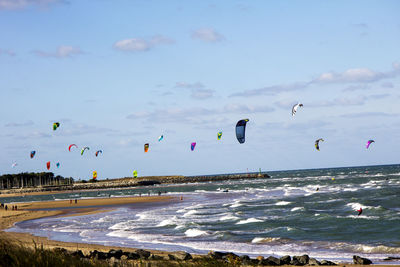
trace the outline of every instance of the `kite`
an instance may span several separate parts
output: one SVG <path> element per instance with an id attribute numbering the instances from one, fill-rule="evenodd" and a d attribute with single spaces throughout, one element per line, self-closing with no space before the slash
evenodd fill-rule
<path id="1" fill-rule="evenodd" d="M 138 173 L 137 170 L 134 170 L 133 173 L 133 177 L 136 178 L 138 177 Z"/>
<path id="2" fill-rule="evenodd" d="M 239 121 L 238 121 L 236 125 L 236 135 L 237 139 L 241 144 L 245 142 L 245 131 L 246 125 L 249 120 L 250 119 L 244 119 Z"/>
<path id="3" fill-rule="evenodd" d="M 218 140 L 220 140 L 222 136 L 222 132 L 218 132 L 217 137 Z"/>
<path id="4" fill-rule="evenodd" d="M 192 142 L 191 145 L 191 151 L 194 151 L 196 144 L 196 142 Z"/>
<path id="5" fill-rule="evenodd" d="M 319 152 L 319 142 L 321 141 L 325 141 L 321 138 L 320 138 L 316 140 L 315 143 L 315 147 Z"/>
<path id="6" fill-rule="evenodd" d="M 295 116 L 296 113 L 298 108 L 301 107 L 303 107 L 303 104 L 299 103 L 297 104 L 295 104 L 292 108 L 292 116 Z"/>
<path id="7" fill-rule="evenodd" d="M 10 166 L 13 168 L 15 168 L 18 164 L 15 162 Z"/>
<path id="8" fill-rule="evenodd" d="M 86 150 L 90 150 L 90 148 L 89 147 L 85 147 L 81 149 L 81 155 L 83 155 L 85 151 Z"/>
<path id="9" fill-rule="evenodd" d="M 31 151 L 30 154 L 30 158 L 33 158 L 35 156 L 36 152 L 37 151 Z"/>
<path id="10" fill-rule="evenodd" d="M 158 140 L 159 142 L 163 140 L 164 136 L 163 138 L 163 135 L 162 135 L 158 137 Z"/>
<path id="11" fill-rule="evenodd" d="M 50 168 L 50 162 L 49 160 L 46 164 L 47 169 L 49 170 Z"/>
<path id="12" fill-rule="evenodd" d="M 54 124 L 53 122 L 53 131 L 55 131 L 60 125 L 60 123 L 59 122 L 55 122 Z"/>
<path id="13" fill-rule="evenodd" d="M 58 161 L 56 164 L 57 169 L 58 168 L 60 167 L 60 163 Z"/>
<path id="14" fill-rule="evenodd" d="M 97 179 L 97 171 L 93 171 L 93 180 Z"/>
<path id="15" fill-rule="evenodd" d="M 99 150 L 95 152 L 95 153 L 96 158 L 99 154 L 100 153 L 102 153 L 102 150 Z"/>
<path id="16" fill-rule="evenodd" d="M 145 153 L 148 152 L 149 148 L 149 144 L 147 142 L 144 146 L 144 151 Z"/>
<path id="17" fill-rule="evenodd" d="M 79 147 L 75 144 L 71 144 L 68 148 L 69 151 L 71 151 L 71 149 L 74 145 L 77 149 Z"/>
<path id="18" fill-rule="evenodd" d="M 368 149 L 371 143 L 376 142 L 373 140 L 368 140 L 366 147 L 366 149 Z"/>

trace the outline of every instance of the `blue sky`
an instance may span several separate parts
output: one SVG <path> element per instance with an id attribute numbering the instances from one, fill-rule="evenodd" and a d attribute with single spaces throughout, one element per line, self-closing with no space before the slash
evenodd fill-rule
<path id="1" fill-rule="evenodd" d="M 95 169 L 99 179 L 131 176 L 135 168 L 142 175 L 188 175 L 265 170 L 277 170 L 399 163 L 400 139 L 400 16 L 400 1 L 150 1 L 0 0 L 0 174 L 27 171 L 45 171 L 45 162 L 51 161 L 56 174 L 88 180 Z M 249 117 L 245 145 L 237 142 L 234 129 L 236 121 Z M 68 152 L 67 147 L 73 143 L 91 148 L 82 157 L 78 151 Z M 295 116 L 291 117 L 291 107 L 298 102 L 304 103 Z M 314 149 L 314 140 L 324 138 L 320 152 Z M 62 124 L 56 132 L 51 129 L 54 120 Z M 367 151 L 365 145 L 369 138 L 376 141 Z M 143 143 L 150 143 L 149 153 L 143 153 Z M 101 148 L 104 153 L 96 159 L 94 152 Z M 28 158 L 31 150 L 38 151 L 34 159 Z M 190 151 L 190 143 L 196 141 L 196 151 Z M 222 141 L 217 140 L 218 131 L 223 131 Z M 156 140 L 161 133 L 165 137 L 161 143 Z M 56 162 L 62 163 L 59 169 L 54 168 Z M 10 166 L 15 162 L 19 163 L 14 169 Z"/>

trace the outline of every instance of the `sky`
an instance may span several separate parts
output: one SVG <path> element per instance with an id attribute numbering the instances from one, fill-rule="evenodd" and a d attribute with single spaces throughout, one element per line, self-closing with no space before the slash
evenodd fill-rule
<path id="1" fill-rule="evenodd" d="M 90 179 L 93 171 L 97 171 L 99 179 L 129 177 L 136 168 L 139 176 L 158 175 L 189 175 L 282 170 L 387 164 L 399 164 L 400 155 L 400 1 L 350 1 L 222 0 L 218 1 L 150 0 L 0 0 L 0 174 L 47 171 L 46 162 L 51 161 L 51 169 L 55 174 L 78 179 Z M 241 144 L 236 140 L 235 127 L 237 120 L 249 118 L 246 130 L 246 142 Z M 295 103 L 303 103 L 294 117 L 290 113 Z M 323 138 L 318 152 L 313 146 L 317 138 Z M 51 130 L 53 122 L 61 122 L 57 131 Z M 366 143 L 370 138 L 376 141 L 366 150 Z M 149 153 L 144 153 L 144 143 L 150 143 Z M 86 146 L 91 148 L 81 156 L 80 149 Z M 67 150 L 70 144 L 77 144 L 78 149 Z M 192 142 L 197 142 L 195 151 L 189 150 Z M 93 154 L 100 149 L 104 152 L 97 158 Z M 218 131 L 223 131 L 222 140 L 217 140 Z M 28 156 L 33 149 L 36 153 L 35 159 Z M 165 136 L 159 143 L 159 135 Z"/>

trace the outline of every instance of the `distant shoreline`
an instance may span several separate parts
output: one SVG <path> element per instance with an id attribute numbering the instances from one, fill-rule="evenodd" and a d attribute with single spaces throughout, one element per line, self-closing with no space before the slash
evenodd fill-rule
<path id="1" fill-rule="evenodd" d="M 105 180 L 99 180 L 93 183 L 75 183 L 72 185 L 62 185 L 56 186 L 36 187 L 14 188 L 11 189 L 0 190 L 0 198 L 25 195 L 37 195 L 54 194 L 87 190 L 111 189 L 132 187 L 147 186 L 158 184 L 177 184 L 201 182 L 218 181 L 244 179 L 258 179 L 271 178 L 268 174 L 264 172 L 258 173 L 249 173 L 227 174 L 213 175 L 191 176 L 150 176 L 135 178 L 130 177 Z"/>

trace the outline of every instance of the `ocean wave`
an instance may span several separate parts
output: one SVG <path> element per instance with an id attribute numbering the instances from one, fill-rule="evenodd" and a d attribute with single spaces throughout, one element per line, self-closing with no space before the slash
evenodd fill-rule
<path id="1" fill-rule="evenodd" d="M 219 221 L 226 221 L 237 220 L 241 218 L 234 216 L 230 214 L 223 216 L 219 218 Z"/>
<path id="2" fill-rule="evenodd" d="M 263 220 L 261 220 L 254 218 L 249 218 L 245 220 L 242 220 L 236 223 L 237 225 L 244 224 L 259 222 L 263 222 Z"/>
<path id="3" fill-rule="evenodd" d="M 304 207 L 295 207 L 291 209 L 292 213 L 294 211 L 300 210 L 304 210 Z"/>
<path id="4" fill-rule="evenodd" d="M 291 202 L 285 201 L 280 201 L 276 203 L 275 204 L 275 205 L 280 206 L 282 206 L 291 204 Z"/>
<path id="5" fill-rule="evenodd" d="M 275 242 L 281 240 L 281 238 L 277 237 L 255 237 L 257 238 L 252 238 L 254 239 L 250 242 L 253 243 L 268 243 Z"/>
<path id="6" fill-rule="evenodd" d="M 176 225 L 176 221 L 177 217 L 175 215 L 174 217 L 170 219 L 166 219 L 162 221 L 158 224 L 157 225 L 158 227 L 162 227 L 170 225 Z"/>
<path id="7" fill-rule="evenodd" d="M 188 237 L 194 237 L 207 235 L 209 234 L 205 231 L 204 231 L 197 229 L 189 229 L 185 231 L 185 235 Z"/>

